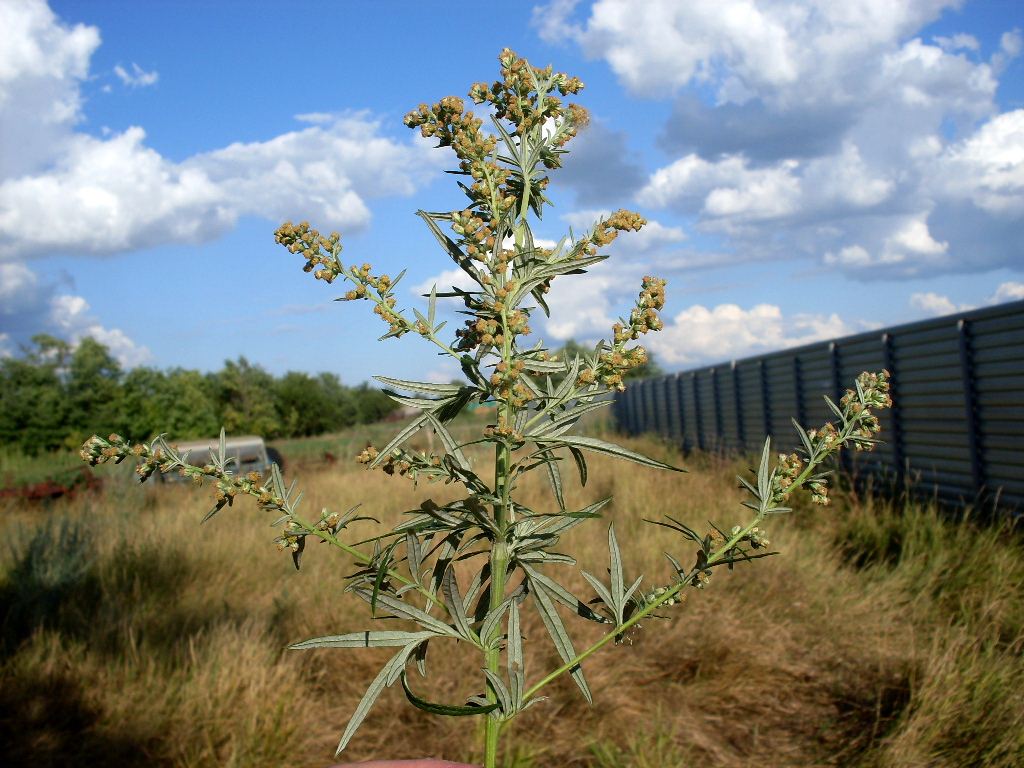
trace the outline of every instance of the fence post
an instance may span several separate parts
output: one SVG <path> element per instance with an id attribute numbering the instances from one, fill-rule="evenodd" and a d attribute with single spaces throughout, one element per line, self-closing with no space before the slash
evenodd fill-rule
<path id="1" fill-rule="evenodd" d="M 765 437 L 771 436 L 772 428 L 772 417 L 769 393 L 769 387 L 765 359 L 763 358 L 758 361 L 760 377 L 760 385 Z"/>
<path id="2" fill-rule="evenodd" d="M 717 368 L 712 368 L 710 371 L 715 422 L 715 430 L 716 432 L 714 442 L 716 450 L 724 450 L 724 440 L 722 414 L 718 381 Z"/>
<path id="3" fill-rule="evenodd" d="M 741 382 L 738 362 L 734 359 L 731 364 L 735 405 L 738 448 L 741 451 L 745 450 L 745 441 L 744 418 L 742 405 L 741 388 L 740 390 Z"/>
<path id="4" fill-rule="evenodd" d="M 697 371 L 691 372 L 691 382 L 694 405 L 695 425 L 697 440 L 697 446 L 703 452 L 705 445 L 701 415 L 701 405 L 699 388 L 697 376 Z"/>
<path id="5" fill-rule="evenodd" d="M 969 322 L 965 319 L 960 319 L 957 324 L 959 346 L 965 403 L 966 421 L 974 491 L 979 503 L 983 503 L 981 497 L 986 484 L 984 463 L 982 452 L 982 436 L 978 415 L 976 385 L 973 364 L 972 340 Z"/>
<path id="6" fill-rule="evenodd" d="M 893 462 L 896 472 L 896 481 L 899 487 L 903 487 L 905 476 L 905 457 L 901 419 L 900 403 L 897 390 L 898 382 L 892 336 L 888 333 L 883 333 L 881 339 L 883 348 L 884 364 L 890 375 L 890 395 L 893 401 L 893 405 L 890 411 L 893 431 L 892 443 L 893 453 Z"/>
<path id="7" fill-rule="evenodd" d="M 679 406 L 680 440 L 680 445 L 683 450 L 688 450 L 687 441 L 687 425 L 684 382 L 685 381 L 684 374 L 680 373 L 676 378 L 675 384 L 676 388 Z"/>
<path id="8" fill-rule="evenodd" d="M 793 360 L 793 366 L 794 388 L 796 420 L 803 426 L 806 422 L 806 406 L 802 376 L 802 363 L 799 355 L 794 355 Z"/>

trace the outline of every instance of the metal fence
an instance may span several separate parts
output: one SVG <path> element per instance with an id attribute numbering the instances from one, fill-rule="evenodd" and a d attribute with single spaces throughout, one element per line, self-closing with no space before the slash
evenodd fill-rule
<path id="1" fill-rule="evenodd" d="M 890 370 L 894 409 L 879 413 L 885 444 L 847 460 L 847 467 L 862 475 L 883 474 L 901 486 L 907 485 L 952 504 L 981 503 L 1020 511 L 1024 504 L 1024 300 L 998 306 L 885 329 L 703 368 L 639 381 L 617 396 L 613 409 L 620 428 L 631 434 L 657 432 L 680 443 L 685 449 L 722 450 L 758 450 L 767 434 L 782 451 L 798 442 L 790 417 L 809 428 L 834 419 L 822 396 L 827 395 L 837 402 L 861 371 Z"/>

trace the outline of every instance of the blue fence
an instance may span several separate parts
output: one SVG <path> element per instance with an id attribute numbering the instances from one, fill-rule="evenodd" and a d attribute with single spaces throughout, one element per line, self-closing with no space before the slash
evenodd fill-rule
<path id="1" fill-rule="evenodd" d="M 856 455 L 846 467 L 859 473 L 881 474 L 952 504 L 976 503 L 1019 511 L 1024 505 L 1024 300 L 989 308 L 900 326 L 637 382 L 618 395 L 613 408 L 619 427 L 628 433 L 657 432 L 680 443 L 685 449 L 720 450 L 758 450 L 768 434 L 781 451 L 798 442 L 790 420 L 791 416 L 810 429 L 834 418 L 821 397 L 826 394 L 837 401 L 861 371 L 889 370 L 893 378 L 894 409 L 880 413 L 885 443 L 872 452 Z"/>

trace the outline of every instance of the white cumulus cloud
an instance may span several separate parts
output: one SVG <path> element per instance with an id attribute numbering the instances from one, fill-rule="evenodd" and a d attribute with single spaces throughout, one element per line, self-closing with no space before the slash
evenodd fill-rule
<path id="1" fill-rule="evenodd" d="M 368 113 L 306 115 L 308 126 L 261 142 L 230 145 L 174 163 L 145 145 L 145 130 L 137 126 L 101 139 L 75 130 L 84 106 L 79 85 L 89 75 L 89 60 L 100 40 L 95 28 L 64 26 L 41 0 L 23 0 L 0 5 L 0 25 L 9 33 L 0 53 L 0 139 L 4 146 L 18 146 L 19 152 L 3 152 L 0 168 L 0 262 L 60 254 L 105 255 L 172 243 L 198 243 L 218 238 L 241 217 L 251 215 L 278 221 L 288 218 L 315 218 L 320 228 L 351 232 L 367 228 L 371 215 L 367 202 L 380 196 L 412 194 L 440 161 L 424 141 L 401 143 L 382 135 L 379 123 Z M 134 65 L 131 73 L 119 67 L 114 71 L 129 85 L 148 85 L 157 77 Z"/>
<path id="2" fill-rule="evenodd" d="M 588 57 L 604 59 L 629 91 L 640 97 L 674 100 L 673 112 L 662 130 L 660 144 L 670 158 L 637 193 L 638 202 L 695 220 L 695 229 L 724 238 L 720 249 L 744 254 L 749 261 L 801 257 L 847 272 L 858 279 L 905 278 L 929 272 L 978 271 L 1021 264 L 1018 247 L 1024 228 L 1024 110 L 1001 111 L 995 100 L 1001 74 L 1023 48 L 1020 30 L 1006 30 L 995 53 L 983 60 L 978 41 L 967 33 L 929 40 L 914 35 L 960 3 L 956 0 L 870 0 L 787 2 L 764 0 L 720 0 L 712 2 L 597 0 L 587 7 L 571 0 L 560 0 L 539 8 L 534 19 L 542 37 L 553 42 L 575 42 Z"/>
<path id="3" fill-rule="evenodd" d="M 786 316 L 779 306 L 763 303 L 746 310 L 735 304 L 722 304 L 710 309 L 701 305 L 694 305 L 674 316 L 661 332 L 645 339 L 644 343 L 656 353 L 659 359 L 669 365 L 689 365 L 708 364 L 811 343 L 850 334 L 854 331 L 836 314 L 798 314 Z"/>

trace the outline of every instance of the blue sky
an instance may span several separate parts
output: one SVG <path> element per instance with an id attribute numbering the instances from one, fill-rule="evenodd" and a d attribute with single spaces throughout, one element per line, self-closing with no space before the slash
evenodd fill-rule
<path id="1" fill-rule="evenodd" d="M 531 324 L 549 344 L 601 338 L 629 305 L 645 273 L 669 279 L 666 330 L 648 340 L 664 367 L 676 370 L 1024 297 L 1024 66 L 1021 58 L 1024 5 L 1014 0 L 913 0 L 649 2 L 311 2 L 123 0 L 0 0 L 0 26 L 7 31 L 0 53 L 0 353 L 9 354 L 41 330 L 75 341 L 91 334 L 110 346 L 124 363 L 212 370 L 241 355 L 277 374 L 292 370 L 336 372 L 351 385 L 377 374 L 447 380 L 458 372 L 418 339 L 374 341 L 386 329 L 365 305 L 332 303 L 346 289 L 311 280 L 297 258 L 273 243 L 273 230 L 287 218 L 343 233 L 344 258 L 392 274 L 409 269 L 397 295 L 409 309 L 432 284 L 451 285 L 453 268 L 413 212 L 463 207 L 449 169 L 453 158 L 402 125 L 402 116 L 417 106 L 496 78 L 501 47 L 581 78 L 587 85 L 577 100 L 593 114 L 592 127 L 571 144 L 564 170 L 553 174 L 553 202 L 536 234 L 552 241 L 621 206 L 644 213 L 648 228 L 614 242 L 613 258 L 586 276 L 554 283 L 551 321 Z"/>

